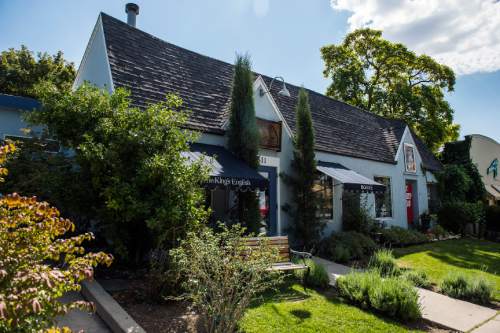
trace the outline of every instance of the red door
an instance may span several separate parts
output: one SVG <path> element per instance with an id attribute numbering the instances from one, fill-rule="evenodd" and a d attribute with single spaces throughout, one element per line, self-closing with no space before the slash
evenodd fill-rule
<path id="1" fill-rule="evenodd" d="M 407 215 L 407 219 L 408 225 L 412 225 L 414 220 L 413 211 L 413 188 L 411 183 L 406 183 L 406 199 Z"/>

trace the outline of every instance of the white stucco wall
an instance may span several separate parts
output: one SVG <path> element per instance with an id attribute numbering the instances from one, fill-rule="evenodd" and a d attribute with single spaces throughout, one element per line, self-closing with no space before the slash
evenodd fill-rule
<path id="1" fill-rule="evenodd" d="M 24 137 L 27 136 L 38 136 L 42 133 L 42 129 L 39 125 L 32 128 L 30 133 L 28 135 L 22 130 L 30 127 L 22 118 L 22 113 L 25 111 L 12 108 L 0 107 L 0 140 L 3 140 L 5 135 L 9 135 L 20 136 Z"/>
<path id="2" fill-rule="evenodd" d="M 481 135 L 476 134 L 471 136 L 471 141 L 470 156 L 473 162 L 477 167 L 486 189 L 496 194 L 496 190 L 492 189 L 492 185 L 493 185 L 500 189 L 500 174 L 495 179 L 493 173 L 487 174 L 487 170 L 494 159 L 498 159 L 500 162 L 500 144 L 491 138 Z"/>
<path id="3" fill-rule="evenodd" d="M 105 45 L 104 34 L 102 25 L 101 16 L 99 16 L 88 44 L 80 65 L 77 74 L 74 84 L 75 88 L 81 85 L 86 81 L 87 81 L 99 87 L 104 88 L 111 92 L 113 88 L 109 64 Z"/>

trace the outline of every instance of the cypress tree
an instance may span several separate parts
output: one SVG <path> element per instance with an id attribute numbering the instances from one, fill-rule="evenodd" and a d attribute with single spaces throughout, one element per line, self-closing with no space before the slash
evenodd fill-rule
<path id="1" fill-rule="evenodd" d="M 259 133 L 257 128 L 253 95 L 253 74 L 251 70 L 251 62 L 248 55 L 237 55 L 235 63 L 231 97 L 230 114 L 228 133 L 228 148 L 235 156 L 246 163 L 252 168 L 257 169 L 259 165 L 258 151 L 259 147 Z M 238 221 L 245 226 L 249 232 L 258 233 L 260 225 L 260 216 L 258 199 L 254 191 L 238 192 Z"/>
<path id="2" fill-rule="evenodd" d="M 316 165 L 314 149 L 314 134 L 309 103 L 309 98 L 307 92 L 302 88 L 299 92 L 298 100 L 295 111 L 296 113 L 296 131 L 293 142 L 294 146 L 293 159 L 291 163 L 292 171 L 292 175 L 282 175 L 285 182 L 292 188 L 292 205 L 285 205 L 284 208 L 293 219 L 289 228 L 292 234 L 295 243 L 305 249 L 310 250 L 319 242 L 325 223 L 320 220 L 315 213 L 319 202 L 317 196 L 313 190 L 314 181 L 316 177 Z"/>

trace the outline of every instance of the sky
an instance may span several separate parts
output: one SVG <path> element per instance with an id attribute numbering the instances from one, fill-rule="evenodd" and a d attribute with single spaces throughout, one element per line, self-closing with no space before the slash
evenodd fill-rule
<path id="1" fill-rule="evenodd" d="M 455 112 L 455 123 L 461 124 L 461 136 L 469 134 L 484 134 L 500 142 L 500 0 L 238 0 L 136 0 L 141 9 L 137 21 L 137 27 L 164 40 L 211 57 L 233 63 L 236 53 L 250 53 L 255 71 L 271 76 L 282 76 L 288 82 L 324 93 L 330 81 L 323 77 L 323 62 L 320 56 L 320 48 L 325 45 L 339 43 L 348 32 L 360 27 L 369 27 L 383 30 L 383 36 L 391 41 L 403 43 L 418 53 L 426 53 L 454 69 L 457 75 L 455 90 L 446 95 Z M 100 11 L 126 21 L 124 8 L 127 1 L 115 0 L 0 0 L 0 50 L 19 48 L 22 43 L 32 50 L 54 53 L 62 49 L 66 59 L 78 66 Z"/>

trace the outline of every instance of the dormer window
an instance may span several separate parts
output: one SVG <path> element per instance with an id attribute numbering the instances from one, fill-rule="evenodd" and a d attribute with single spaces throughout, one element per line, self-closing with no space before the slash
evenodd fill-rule
<path id="1" fill-rule="evenodd" d="M 281 150 L 281 135 L 282 131 L 281 130 L 282 126 L 281 122 L 271 121 L 257 118 L 257 125 L 259 130 L 260 138 L 260 147 L 264 149 L 279 151 Z"/>

